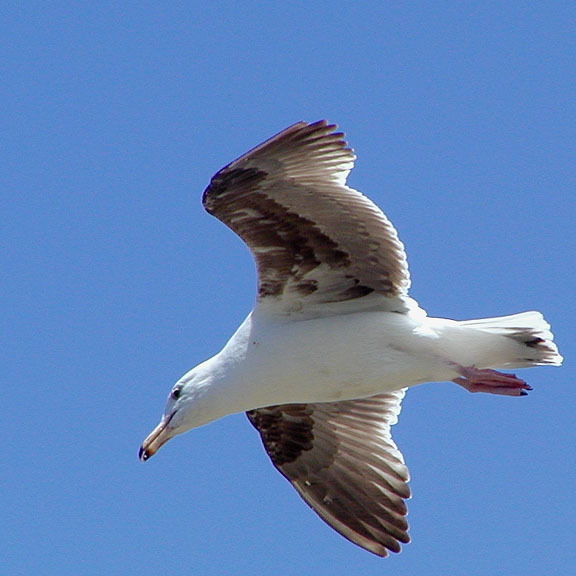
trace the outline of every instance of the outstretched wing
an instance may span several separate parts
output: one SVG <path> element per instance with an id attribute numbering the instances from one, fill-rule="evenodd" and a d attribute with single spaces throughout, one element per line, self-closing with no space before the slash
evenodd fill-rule
<path id="1" fill-rule="evenodd" d="M 382 295 L 382 308 L 402 312 L 407 309 L 405 300 L 410 282 L 404 249 L 393 226 L 379 208 L 362 194 L 346 186 L 346 178 L 356 158 L 334 125 L 320 121 L 312 124 L 300 122 L 286 129 L 233 162 L 217 173 L 204 193 L 203 202 L 207 211 L 219 219 L 241 237 L 251 250 L 258 268 L 258 299 L 278 298 L 286 309 L 298 310 L 308 305 L 358 299 L 373 293 Z"/>
<path id="2" fill-rule="evenodd" d="M 274 465 L 292 484 L 302 497 L 317 513 L 321 518 L 346 538 L 378 556 L 386 556 L 388 551 L 399 552 L 401 543 L 409 542 L 405 500 L 410 497 L 409 474 L 400 452 L 391 438 L 390 425 L 396 424 L 404 389 L 370 398 L 332 403 L 280 405 L 253 410 L 247 413 L 251 422 L 260 433 L 264 446 Z"/>

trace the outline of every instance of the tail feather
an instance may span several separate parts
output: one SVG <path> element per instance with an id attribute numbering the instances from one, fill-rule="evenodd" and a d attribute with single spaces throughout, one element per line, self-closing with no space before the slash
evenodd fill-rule
<path id="1" fill-rule="evenodd" d="M 563 358 L 559 353 L 556 345 L 553 341 L 553 335 L 550 330 L 550 326 L 541 313 L 536 311 L 530 311 L 508 316 L 462 321 L 458 324 L 485 332 L 505 336 L 525 345 L 525 356 L 513 364 L 509 364 L 510 369 L 514 367 L 518 368 L 538 365 L 551 365 L 558 366 L 562 364 Z"/>

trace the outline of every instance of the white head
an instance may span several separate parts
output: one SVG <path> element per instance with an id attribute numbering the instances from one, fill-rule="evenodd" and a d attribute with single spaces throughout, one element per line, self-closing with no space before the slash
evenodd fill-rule
<path id="1" fill-rule="evenodd" d="M 173 387 L 167 399 L 164 414 L 159 424 L 147 437 L 142 444 L 139 454 L 140 460 L 145 461 L 155 454 L 160 447 L 173 437 L 186 431 L 206 424 L 224 415 L 218 411 L 217 394 L 213 394 L 214 374 L 210 367 L 210 360 L 197 366 L 180 379 Z"/>

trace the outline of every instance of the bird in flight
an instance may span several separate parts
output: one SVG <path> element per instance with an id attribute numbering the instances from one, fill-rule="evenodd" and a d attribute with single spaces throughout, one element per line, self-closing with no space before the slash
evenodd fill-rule
<path id="1" fill-rule="evenodd" d="M 410 280 L 404 247 L 384 213 L 365 196 L 345 185 L 355 157 L 335 125 L 322 121 L 292 125 L 218 171 L 202 196 L 205 209 L 235 232 L 251 249 L 259 274 L 256 306 L 219 353 L 189 371 L 171 389 L 162 419 L 140 447 L 140 459 L 147 460 L 172 437 L 233 413 L 246 412 L 273 464 L 321 518 L 348 540 L 381 557 L 409 542 L 405 500 L 410 497 L 408 470 L 391 434 L 406 388 L 426 382 L 451 381 L 470 391 L 523 397 L 531 387 L 512 373 L 498 371 L 562 363 L 547 322 L 539 312 L 531 311 L 502 317 L 461 321 L 429 317 L 408 294 Z"/>

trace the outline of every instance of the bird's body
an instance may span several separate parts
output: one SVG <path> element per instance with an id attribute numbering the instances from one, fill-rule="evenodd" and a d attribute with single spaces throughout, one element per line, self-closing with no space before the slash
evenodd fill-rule
<path id="1" fill-rule="evenodd" d="M 245 411 L 258 432 L 273 463 L 308 503 L 330 525 L 351 541 L 380 556 L 400 550 L 400 543 L 408 542 L 405 499 L 409 497 L 408 472 L 390 433 L 390 426 L 396 422 L 405 388 L 426 382 L 453 381 L 470 391 L 520 396 L 531 388 L 517 377 L 494 369 L 523 368 L 542 364 L 559 365 L 561 360 L 548 325 L 539 312 L 526 312 L 505 317 L 463 321 L 429 317 L 407 294 L 410 283 L 404 248 L 389 220 L 370 200 L 344 184 L 355 157 L 334 128 L 323 121 L 312 124 L 298 122 L 217 172 L 202 198 L 207 209 L 243 238 L 255 257 L 259 275 L 257 304 L 220 353 L 186 373 L 171 390 L 162 421 L 143 443 L 140 457 L 145 460 L 171 437 L 232 413 Z"/>
<path id="2" fill-rule="evenodd" d="M 182 383 L 197 377 L 199 369 L 211 376 L 209 392 L 219 409 L 211 419 L 260 407 L 290 403 L 334 402 L 372 396 L 426 382 L 450 381 L 462 375 L 458 367 L 501 368 L 517 367 L 535 361 L 526 359 L 526 346 L 510 337 L 483 331 L 451 320 L 427 317 L 419 310 L 411 314 L 376 311 L 365 311 L 333 316 L 295 319 L 275 316 L 256 306 L 221 352 L 181 378 Z"/>

